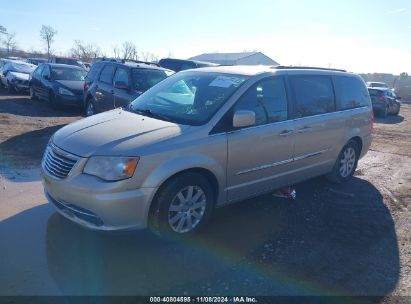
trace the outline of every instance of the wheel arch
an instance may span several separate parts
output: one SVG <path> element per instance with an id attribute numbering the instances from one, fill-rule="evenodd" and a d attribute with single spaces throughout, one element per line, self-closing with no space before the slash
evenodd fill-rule
<path id="1" fill-rule="evenodd" d="M 155 193 L 150 203 L 150 207 L 148 209 L 148 215 L 147 213 L 148 223 L 150 220 L 150 218 L 154 211 L 157 206 L 155 202 L 157 197 L 160 192 L 168 182 L 177 177 L 189 173 L 197 173 L 205 177 L 211 185 L 213 189 L 213 196 L 214 194 L 213 201 L 215 206 L 217 202 L 219 194 L 220 187 L 216 175 L 210 170 L 203 167 L 193 167 L 191 168 L 187 168 L 173 174 L 163 181 Z"/>

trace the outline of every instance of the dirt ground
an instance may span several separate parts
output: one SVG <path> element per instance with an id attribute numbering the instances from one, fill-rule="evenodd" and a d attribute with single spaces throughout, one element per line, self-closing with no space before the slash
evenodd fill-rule
<path id="1" fill-rule="evenodd" d="M 354 178 L 345 185 L 332 185 L 321 177 L 296 185 L 297 201 L 289 201 L 266 195 L 217 210 L 208 228 L 194 238 L 178 243 L 159 239 L 145 231 L 122 233 L 99 233 L 88 231 L 61 218 L 45 200 L 38 171 L 43 150 L 51 134 L 64 125 L 81 118 L 79 110 L 53 110 L 46 103 L 30 101 L 26 96 L 0 96 L 0 295 L 255 295 L 377 296 L 373 299 L 359 298 L 356 303 L 394 303 L 409 300 L 411 295 L 411 104 L 403 104 L 400 115 L 375 120 L 373 144 L 370 151 L 360 162 Z M 343 196 L 335 191 L 349 194 Z"/>

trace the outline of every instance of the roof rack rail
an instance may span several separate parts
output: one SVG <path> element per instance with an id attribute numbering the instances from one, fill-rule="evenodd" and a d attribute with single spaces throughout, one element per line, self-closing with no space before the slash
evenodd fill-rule
<path id="1" fill-rule="evenodd" d="M 161 66 L 158 63 L 145 61 L 135 60 L 130 59 L 126 59 L 122 61 L 124 62 L 123 63 L 127 62 L 140 63 L 150 65 L 154 65 L 158 67 Z"/>
<path id="2" fill-rule="evenodd" d="M 280 65 L 271 67 L 273 69 L 309 69 L 322 70 L 333 71 L 348 72 L 345 70 L 341 69 L 325 68 L 319 67 L 301 66 L 287 66 Z"/>

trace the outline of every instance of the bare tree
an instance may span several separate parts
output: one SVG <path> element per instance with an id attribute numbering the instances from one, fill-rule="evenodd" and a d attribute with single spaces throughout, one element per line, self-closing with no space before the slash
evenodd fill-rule
<path id="1" fill-rule="evenodd" d="M 137 49 L 134 43 L 130 42 L 131 41 L 127 41 L 123 43 L 122 48 L 122 56 L 124 60 L 138 60 L 138 54 Z"/>
<path id="2" fill-rule="evenodd" d="M 113 50 L 114 58 L 120 58 L 121 56 L 121 49 L 117 46 L 119 45 L 115 45 L 114 47 L 113 45 Z"/>
<path id="3" fill-rule="evenodd" d="M 159 59 L 158 55 L 155 54 L 151 52 L 146 51 L 148 52 L 142 52 L 141 54 L 141 58 L 143 61 L 152 62 L 157 62 Z"/>
<path id="4" fill-rule="evenodd" d="M 42 25 L 42 27 L 40 31 L 40 36 L 43 41 L 45 44 L 47 51 L 47 55 L 49 58 L 51 51 L 51 46 L 54 41 L 54 37 L 57 33 L 57 30 L 56 30 L 50 26 L 48 26 Z"/>
<path id="5" fill-rule="evenodd" d="M 96 45 L 91 43 L 86 44 L 79 40 L 75 40 L 74 42 L 74 46 L 72 47 L 70 51 L 72 56 L 75 57 L 79 58 L 85 61 L 91 62 L 94 59 L 102 55 L 101 49 Z"/>
<path id="6" fill-rule="evenodd" d="M 4 45 L 6 49 L 7 55 L 11 55 L 9 54 L 16 48 L 17 44 L 15 40 L 16 33 L 6 33 L 5 38 L 3 42 L 3 46 Z"/>
<path id="7" fill-rule="evenodd" d="M 0 34 L 7 34 L 7 30 L 4 26 L 0 25 Z"/>

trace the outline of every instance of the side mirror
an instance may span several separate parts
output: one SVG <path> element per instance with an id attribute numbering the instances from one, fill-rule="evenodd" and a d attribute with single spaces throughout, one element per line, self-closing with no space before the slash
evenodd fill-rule
<path id="1" fill-rule="evenodd" d="M 114 84 L 114 88 L 118 89 L 122 89 L 125 90 L 129 89 L 128 85 L 125 82 L 121 81 L 116 81 Z"/>
<path id="2" fill-rule="evenodd" d="M 256 117 L 255 112 L 246 110 L 239 110 L 234 113 L 233 120 L 233 127 L 237 128 L 242 127 L 246 127 L 255 125 L 255 123 Z"/>

